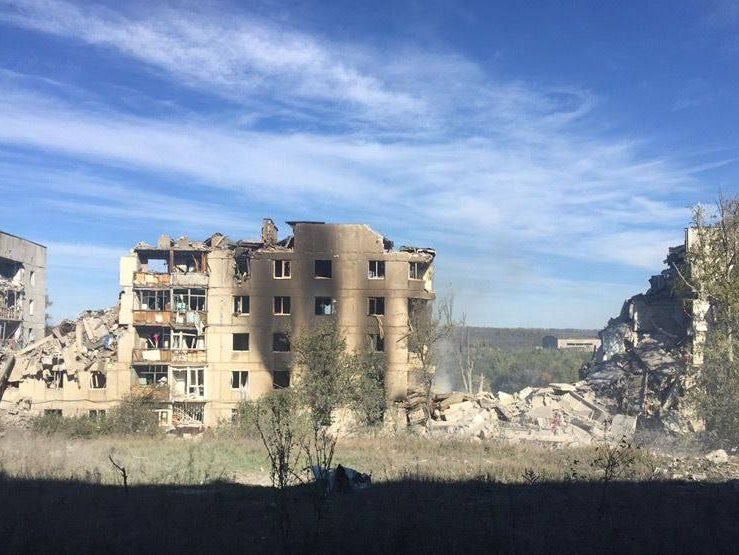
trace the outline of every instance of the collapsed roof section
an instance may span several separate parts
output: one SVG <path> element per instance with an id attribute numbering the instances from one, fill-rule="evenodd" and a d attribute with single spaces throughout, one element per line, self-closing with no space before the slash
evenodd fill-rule
<path id="1" fill-rule="evenodd" d="M 132 250 L 144 261 L 160 259 L 168 261 L 171 268 L 176 271 L 178 267 L 184 271 L 205 271 L 205 261 L 201 265 L 197 263 L 197 253 L 206 253 L 216 249 L 233 251 L 237 266 L 242 273 L 248 272 L 249 259 L 256 251 L 292 251 L 295 247 L 295 231 L 298 226 L 329 226 L 342 224 L 330 224 L 320 221 L 286 221 L 294 233 L 282 239 L 277 239 L 279 230 L 272 219 L 266 218 L 262 221 L 261 238 L 257 240 L 246 239 L 234 240 L 221 233 L 215 233 L 203 241 L 192 241 L 187 236 L 174 239 L 167 235 L 162 235 L 155 246 L 141 241 Z M 411 253 L 413 259 L 430 263 L 435 257 L 436 249 L 425 247 L 401 246 L 397 252 Z M 394 244 L 392 240 L 376 232 L 366 225 L 361 225 L 376 237 L 384 252 L 393 252 Z M 187 256 L 195 261 L 191 264 Z M 178 259 L 185 262 L 178 264 Z"/>

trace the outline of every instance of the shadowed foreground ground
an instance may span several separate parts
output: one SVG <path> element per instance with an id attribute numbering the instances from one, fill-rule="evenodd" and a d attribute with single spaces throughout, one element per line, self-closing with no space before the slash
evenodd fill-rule
<path id="1" fill-rule="evenodd" d="M 605 506 L 601 505 L 604 484 L 594 482 L 518 485 L 477 482 L 450 483 L 406 481 L 378 484 L 368 490 L 332 496 L 318 538 L 314 532 L 316 519 L 311 489 L 297 488 L 289 492 L 292 530 L 288 552 L 301 553 L 663 553 L 735 553 L 739 543 L 739 491 L 735 484 L 704 484 L 668 482 L 608 483 Z M 270 488 L 227 484 L 200 486 L 137 486 L 126 492 L 120 487 L 71 482 L 0 478 L 0 535 L 3 553 L 202 553 L 268 553 L 281 551 L 274 492 Z"/>

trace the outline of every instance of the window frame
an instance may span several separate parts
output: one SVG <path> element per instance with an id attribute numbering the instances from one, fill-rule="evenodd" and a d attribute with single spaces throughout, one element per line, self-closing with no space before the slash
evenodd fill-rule
<path id="1" fill-rule="evenodd" d="M 415 261 L 409 261 L 408 274 L 408 280 L 423 281 L 429 268 L 429 264 L 427 262 Z M 423 271 L 421 272 L 421 268 Z"/>
<path id="2" fill-rule="evenodd" d="M 335 301 L 332 297 L 322 296 L 315 296 L 314 299 L 314 312 L 316 316 L 330 316 L 335 314 Z M 319 312 L 319 306 L 327 306 L 330 310 L 328 312 L 322 311 Z M 326 300 L 327 298 L 328 302 L 321 305 L 319 305 L 320 300 Z"/>
<path id="3" fill-rule="evenodd" d="M 291 296 L 273 296 L 273 315 L 280 316 L 289 316 L 291 313 Z M 285 300 L 287 300 L 287 311 L 285 311 Z M 280 306 L 279 313 L 278 310 L 278 301 Z"/>
<path id="4" fill-rule="evenodd" d="M 207 311 L 207 289 L 203 288 L 179 288 L 173 289 L 172 296 L 172 302 L 173 312 L 190 312 L 192 311 L 203 312 Z M 178 304 L 178 296 L 182 300 L 187 299 L 183 304 L 187 307 L 183 310 Z M 198 301 L 202 300 L 202 305 Z M 182 293 L 186 290 L 186 294 Z"/>
<path id="5" fill-rule="evenodd" d="M 333 267 L 331 259 L 314 259 L 314 279 L 332 279 L 333 275 Z M 328 265 L 328 270 L 327 275 L 319 275 L 318 271 L 318 267 L 319 263 L 324 263 Z"/>
<path id="6" fill-rule="evenodd" d="M 145 365 L 133 366 L 133 372 L 137 381 L 136 385 L 140 387 L 156 387 L 164 385 L 170 386 L 169 366 L 165 364 L 149 364 Z M 150 383 L 141 383 L 141 378 L 146 379 L 151 374 L 152 382 Z M 163 378 L 167 380 L 163 382 L 159 382 Z"/>
<path id="7" fill-rule="evenodd" d="M 233 307 L 234 309 L 233 314 L 237 316 L 244 316 L 250 314 L 250 295 L 233 295 Z M 246 304 L 246 311 L 244 311 L 244 304 Z"/>
<path id="8" fill-rule="evenodd" d="M 368 279 L 373 280 L 384 280 L 386 275 L 386 265 L 384 260 L 368 260 L 368 271 L 367 275 Z M 375 264 L 375 272 L 372 271 L 372 264 Z"/>
<path id="9" fill-rule="evenodd" d="M 102 390 L 107 389 L 107 376 L 101 372 L 97 371 L 91 371 L 89 377 L 89 389 L 96 390 Z M 103 376 L 102 386 L 94 385 L 95 381 L 97 381 L 92 378 Z"/>
<path id="10" fill-rule="evenodd" d="M 236 391 L 244 391 L 248 393 L 249 389 L 249 370 L 232 370 L 231 385 L 231 390 Z M 242 384 L 242 377 L 246 377 L 245 384 Z M 240 384 L 234 387 L 234 383 Z"/>
<path id="11" fill-rule="evenodd" d="M 291 279 L 291 260 L 287 259 L 273 259 L 273 279 Z M 278 276 L 278 266 L 281 269 Z"/>
<path id="12" fill-rule="evenodd" d="M 138 304 L 138 310 L 160 312 L 167 310 L 167 305 L 171 305 L 171 291 L 168 289 L 137 289 L 135 291 Z M 150 307 L 153 303 L 153 308 Z"/>
<path id="13" fill-rule="evenodd" d="M 376 297 L 372 296 L 373 297 L 368 297 L 368 312 L 367 312 L 369 316 L 385 316 L 385 296 Z M 381 311 L 378 312 L 378 303 L 381 307 Z M 374 312 L 373 309 L 373 303 L 374 305 Z"/>

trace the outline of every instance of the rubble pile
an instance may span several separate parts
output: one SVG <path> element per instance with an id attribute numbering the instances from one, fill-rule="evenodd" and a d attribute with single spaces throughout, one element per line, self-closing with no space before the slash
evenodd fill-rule
<path id="1" fill-rule="evenodd" d="M 12 371 L 7 382 L 20 382 L 27 379 L 36 379 L 45 381 L 48 387 L 53 388 L 55 380 L 62 371 L 70 381 L 79 379 L 79 372 L 98 372 L 104 376 L 107 372 L 108 361 L 115 361 L 118 338 L 120 334 L 118 322 L 118 308 L 99 311 L 86 311 L 80 315 L 76 321 L 65 320 L 53 329 L 51 334 L 17 351 L 8 351 L 3 355 L 6 361 L 13 357 Z"/>
<path id="2" fill-rule="evenodd" d="M 458 393 L 436 394 L 426 410 L 423 393 L 413 392 L 404 405 L 409 426 L 427 425 L 427 429 L 478 438 L 495 437 L 505 439 L 577 444 L 584 444 L 609 436 L 616 439 L 633 435 L 638 421 L 640 427 L 656 429 L 675 435 L 702 431 L 702 423 L 685 400 L 685 395 L 693 385 L 693 368 L 700 364 L 699 347 L 706 330 L 702 312 L 690 309 L 693 301 L 684 295 L 680 286 L 680 267 L 684 267 L 686 256 L 685 245 L 670 248 L 664 271 L 650 278 L 650 286 L 646 293 L 636 295 L 626 300 L 618 317 L 611 319 L 600 333 L 601 344 L 592 361 L 581 370 L 581 381 L 574 384 L 552 384 L 544 388 L 527 388 L 512 394 L 502 392 L 473 395 Z"/>
<path id="3" fill-rule="evenodd" d="M 537 388 L 528 387 L 514 394 L 502 392 L 477 394 L 451 393 L 436 394 L 432 397 L 430 409 L 431 420 L 427 422 L 423 393 L 414 392 L 405 403 L 409 425 L 426 426 L 430 432 L 450 434 L 460 437 L 484 439 L 500 439 L 523 442 L 528 441 L 567 445 L 585 445 L 606 439 L 632 438 L 636 427 L 636 417 L 620 414 L 613 415 L 598 401 L 594 392 L 585 381 L 574 384 L 564 384 L 552 383 L 549 387 Z"/>
<path id="4" fill-rule="evenodd" d="M 671 248 L 666 261 L 668 268 L 650 279 L 650 288 L 646 293 L 633 296 L 625 302 L 618 317 L 612 319 L 600 333 L 602 344 L 593 361 L 582 370 L 581 375 L 601 399 L 608 399 L 612 404 L 611 411 L 640 416 L 640 424 L 675 434 L 682 434 L 702 431 L 702 424 L 683 400 L 685 395 L 693 385 L 689 362 L 694 360 L 695 339 L 701 332 L 701 322 L 694 314 L 688 315 L 688 304 L 680 292 L 677 268 L 685 262 L 685 246 Z"/>

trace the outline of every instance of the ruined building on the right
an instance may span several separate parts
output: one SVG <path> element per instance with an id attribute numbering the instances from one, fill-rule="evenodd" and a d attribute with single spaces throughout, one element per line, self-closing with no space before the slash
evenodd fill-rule
<path id="1" fill-rule="evenodd" d="M 694 369 L 703 364 L 703 347 L 706 340 L 708 303 L 697 298 L 686 285 L 686 277 L 691 273 L 686 256 L 696 245 L 696 229 L 690 228 L 685 231 L 685 244 L 670 248 L 665 262 L 667 269 L 649 279 L 650 287 L 646 292 L 635 295 L 625 301 L 619 315 L 609 321 L 607 326 L 599 333 L 602 343 L 593 362 L 582 370 L 583 376 L 595 390 L 616 401 L 620 411 L 658 420 L 670 431 L 688 431 L 702 426 L 684 400 L 684 394 L 694 386 Z"/>

